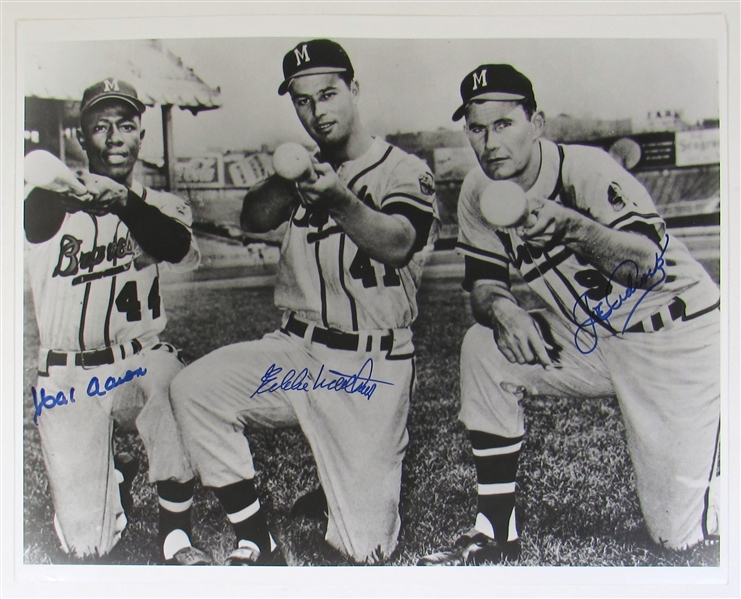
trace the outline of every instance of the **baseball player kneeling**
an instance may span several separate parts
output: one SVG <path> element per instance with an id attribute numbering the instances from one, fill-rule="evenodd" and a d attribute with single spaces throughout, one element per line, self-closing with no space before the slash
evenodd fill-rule
<path id="1" fill-rule="evenodd" d="M 646 189 L 602 150 L 589 147 L 556 144 L 542 138 L 545 117 L 537 109 L 530 80 L 508 65 L 481 65 L 460 84 L 463 103 L 452 119 L 466 118 L 465 130 L 480 164 L 466 176 L 459 199 L 459 250 L 465 255 L 465 289 L 469 291 L 476 324 L 466 333 L 461 352 L 461 420 L 469 431 L 478 483 L 478 506 L 474 527 L 458 539 L 452 548 L 423 558 L 420 565 L 481 563 L 515 559 L 521 554 L 515 507 L 516 468 L 525 430 L 522 400 L 527 393 L 579 397 L 617 396 L 626 427 L 628 448 L 635 472 L 640 503 L 651 538 L 661 546 L 683 549 L 718 535 L 718 514 L 714 490 L 719 427 L 719 290 L 681 242 L 669 234 Z M 482 213 L 481 199 L 492 180 L 515 182 L 526 194 L 529 216 L 525 223 L 510 228 L 492 227 Z M 527 312 L 510 292 L 510 269 L 517 271 L 546 308 Z M 483 212 L 491 216 L 497 211 L 488 205 Z"/>
<path id="2" fill-rule="evenodd" d="M 149 481 L 157 483 L 160 509 L 160 537 L 163 554 L 158 560 L 178 564 L 209 563 L 209 556 L 190 546 L 190 511 L 195 479 L 171 411 L 168 394 L 170 381 L 183 366 L 174 347 L 157 339 L 167 322 L 160 294 L 159 272 L 162 263 L 189 269 L 196 267 L 200 257 L 189 227 L 192 219 L 188 203 L 174 195 L 145 188 L 132 177 L 143 137 L 141 114 L 145 108 L 131 84 L 111 78 L 87 88 L 82 99 L 78 138 L 88 157 L 89 171 L 78 171 L 77 179 L 59 162 L 48 156 L 57 174 L 31 173 L 28 161 L 26 179 L 46 183 L 29 188 L 24 206 L 28 265 L 40 337 L 38 380 L 31 393 L 55 510 L 54 525 L 64 550 L 79 557 L 105 555 L 117 544 L 131 508 L 130 487 L 138 466 L 129 459 L 114 459 L 112 444 L 114 424 L 125 430 L 137 428 L 149 456 Z"/>
<path id="3" fill-rule="evenodd" d="M 414 377 L 413 346 L 410 326 L 417 314 L 416 296 L 425 255 L 431 248 L 438 222 L 432 175 L 422 161 L 371 135 L 361 125 L 358 107 L 359 87 L 345 49 L 327 39 L 301 43 L 285 55 L 280 96 L 289 93 L 300 121 L 319 147 L 320 155 L 311 159 L 309 173 L 295 172 L 297 183 L 275 175 L 245 197 L 241 226 L 250 231 L 266 231 L 288 222 L 281 249 L 274 303 L 285 311 L 281 329 L 258 340 L 223 347 L 188 366 L 172 381 L 172 405 L 202 483 L 213 488 L 235 530 L 238 546 L 227 560 L 234 565 L 285 563 L 268 528 L 253 482 L 255 471 L 244 427 L 301 426 L 313 451 L 328 510 L 327 542 L 357 562 L 376 562 L 394 552 L 400 527 L 399 504 L 402 462 L 408 440 L 406 421 Z"/>

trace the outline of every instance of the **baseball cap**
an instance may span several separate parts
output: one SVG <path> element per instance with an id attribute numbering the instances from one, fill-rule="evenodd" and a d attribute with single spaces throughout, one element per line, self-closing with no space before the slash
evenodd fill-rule
<path id="1" fill-rule="evenodd" d="M 278 91 L 279 95 L 285 95 L 293 78 L 308 75 L 348 72 L 352 78 L 354 70 L 347 54 L 343 48 L 335 42 L 327 39 L 317 39 L 300 43 L 293 49 L 286 54 L 283 60 L 283 71 L 285 80 L 281 84 Z"/>
<path id="2" fill-rule="evenodd" d="M 461 96 L 463 103 L 453 114 L 452 121 L 458 121 L 464 116 L 467 105 L 474 101 L 512 101 L 529 100 L 535 108 L 536 104 L 532 85 L 528 78 L 508 64 L 486 64 L 478 67 L 464 78 L 460 87 Z"/>
<path id="3" fill-rule="evenodd" d="M 114 78 L 107 78 L 87 88 L 84 93 L 81 104 L 80 115 L 97 103 L 108 98 L 116 98 L 124 101 L 135 107 L 139 114 L 143 113 L 146 107 L 139 99 L 136 89 L 129 82 Z"/>

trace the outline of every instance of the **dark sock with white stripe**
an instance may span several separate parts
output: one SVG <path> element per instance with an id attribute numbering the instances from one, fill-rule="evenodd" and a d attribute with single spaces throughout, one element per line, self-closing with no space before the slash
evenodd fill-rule
<path id="1" fill-rule="evenodd" d="M 169 480 L 157 482 L 157 487 L 159 506 L 159 535 L 165 560 L 173 557 L 174 553 L 183 548 L 191 545 L 192 528 L 191 517 L 195 479 L 192 479 L 184 483 Z"/>
<path id="2" fill-rule="evenodd" d="M 253 479 L 236 482 L 228 486 L 212 489 L 226 511 L 229 520 L 232 524 L 239 546 L 243 546 L 247 543 L 254 545 L 262 552 L 268 552 L 272 550 L 271 539 L 264 513 L 261 507 Z"/>
<path id="3" fill-rule="evenodd" d="M 478 494 L 476 529 L 500 541 L 511 541 L 519 538 L 516 519 L 515 500 L 515 485 L 518 461 L 523 437 L 508 438 L 479 431 L 469 431 L 477 474 Z"/>

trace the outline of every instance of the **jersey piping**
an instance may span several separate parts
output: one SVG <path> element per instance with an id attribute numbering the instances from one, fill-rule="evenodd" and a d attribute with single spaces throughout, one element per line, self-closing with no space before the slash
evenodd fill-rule
<path id="1" fill-rule="evenodd" d="M 363 170 L 354 177 L 348 184 L 348 188 L 354 192 L 353 188 L 356 183 L 360 179 L 365 175 L 374 170 L 379 166 L 384 163 L 391 153 L 395 147 L 390 146 L 385 153 L 382 158 L 375 163 Z"/>
<path id="2" fill-rule="evenodd" d="M 339 277 L 341 286 L 348 299 L 351 314 L 352 330 L 358 331 L 357 307 L 354 299 L 349 292 L 345 284 L 344 275 L 344 254 L 346 234 L 342 231 L 340 241 L 339 258 Z M 348 188 L 355 194 L 354 186 L 363 177 L 377 168 L 385 162 L 392 152 L 394 147 L 390 146 L 383 155 L 377 162 L 364 169 L 354 176 L 348 184 Z M 328 326 L 328 318 L 323 311 L 323 320 L 324 326 Z M 318 262 L 320 276 L 321 278 L 321 268 Z M 341 227 L 336 227 L 338 231 L 341 231 Z M 324 284 L 322 281 L 322 289 L 324 292 Z M 326 306 L 326 301 L 323 300 L 323 305 Z M 317 249 L 317 257 L 319 255 Z"/>
<path id="3" fill-rule="evenodd" d="M 345 245 L 346 233 L 341 233 L 338 256 L 339 254 L 339 278 L 341 286 L 347 297 L 350 304 L 352 327 L 353 331 L 357 331 L 358 329 L 357 307 L 354 299 L 351 295 L 345 283 L 344 260 Z"/>
<path id="4" fill-rule="evenodd" d="M 583 337 L 595 329 L 598 336 L 620 334 L 669 303 L 677 296 L 691 307 L 687 312 L 700 312 L 717 302 L 717 289 L 701 265 L 694 261 L 680 241 L 666 233 L 664 224 L 645 188 L 603 151 L 585 146 L 562 146 L 542 139 L 543 168 L 535 185 L 527 194 L 528 198 L 546 197 L 616 231 L 624 231 L 651 239 L 657 246 L 655 266 L 643 274 L 651 279 L 653 287 L 640 293 L 632 287 L 623 285 L 591 264 L 585 262 L 559 239 L 554 239 L 543 248 L 533 248 L 512 229 L 498 229 L 494 235 L 480 212 L 478 201 L 489 180 L 480 167 L 471 171 L 463 185 L 459 207 L 460 232 L 457 248 L 466 258 L 464 289 L 470 291 L 475 280 L 482 279 L 508 283 L 503 271 L 505 264 L 520 271 L 523 278 L 553 309 L 562 314 Z"/>
<path id="5" fill-rule="evenodd" d="M 283 240 L 275 294 L 276 305 L 306 320 L 314 321 L 323 327 L 351 331 L 407 327 L 416 316 L 417 310 L 415 297 L 426 252 L 431 248 L 430 238 L 438 232 L 432 225 L 438 218 L 435 206 L 433 179 L 424 162 L 375 137 L 373 144 L 362 157 L 344 162 L 336 167 L 338 177 L 356 197 L 374 211 L 404 216 L 413 226 L 415 235 L 408 259 L 403 265 L 393 269 L 363 252 L 331 216 L 319 218 L 302 205 L 296 207 Z"/>
<path id="6" fill-rule="evenodd" d="M 315 244 L 315 253 L 317 268 L 320 284 L 321 312 L 322 322 L 326 328 L 328 325 L 328 320 L 326 292 L 326 285 L 323 277 L 320 256 L 320 240 L 317 240 Z M 320 228 L 320 232 L 323 226 L 323 224 Z"/>
<path id="7" fill-rule="evenodd" d="M 104 322 L 104 340 L 106 347 L 111 346 L 110 333 L 110 322 L 114 301 L 116 286 L 116 279 L 114 276 L 111 280 L 111 287 L 106 315 Z"/>
<path id="8" fill-rule="evenodd" d="M 573 322 L 573 317 L 564 308 L 562 300 L 542 274 L 551 269 L 555 273 L 580 307 L 594 319 L 596 323 L 612 333 L 617 335 L 617 331 L 609 324 L 596 316 L 566 277 L 557 266 L 573 255 L 571 250 L 565 248 L 555 258 L 551 258 L 545 249 L 543 251 L 546 261 L 542 270 L 533 259 L 536 272 L 534 277 L 524 277 L 527 282 L 533 281 L 537 278 L 542 278 L 554 300 L 566 318 Z M 559 165 L 558 177 L 555 188 L 548 199 L 552 201 L 558 197 L 562 204 L 561 192 L 563 188 L 563 169 L 565 154 L 563 146 L 558 143 Z M 626 215 L 615 222 L 619 222 L 632 216 Z M 526 248 L 530 251 L 529 245 L 525 241 Z M 608 226 L 614 229 L 614 223 Z"/>

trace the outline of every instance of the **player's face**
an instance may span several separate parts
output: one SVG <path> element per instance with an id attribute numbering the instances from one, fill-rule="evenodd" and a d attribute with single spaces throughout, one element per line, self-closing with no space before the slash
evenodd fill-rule
<path id="1" fill-rule="evenodd" d="M 105 176 L 124 184 L 130 185 L 133 180 L 133 170 L 138 158 L 140 148 L 145 132 L 141 127 L 141 118 L 133 107 L 127 103 L 118 101 L 102 101 L 97 105 L 93 106 L 84 115 L 78 137 L 88 156 L 89 170 L 93 173 Z"/>
<path id="2" fill-rule="evenodd" d="M 538 112 L 529 120 L 521 105 L 515 102 L 487 101 L 480 103 L 474 103 L 468 106 L 466 120 L 466 133 L 482 168 L 489 178 L 496 180 L 512 179 L 518 182 L 530 172 L 537 164 L 533 165 L 534 158 L 538 156 L 534 151 L 535 143 L 542 133 L 542 115 Z"/>
<path id="3" fill-rule="evenodd" d="M 298 77 L 292 81 L 290 91 L 292 100 L 297 114 L 304 128 L 320 147 L 335 146 L 347 143 L 355 127 L 357 115 L 357 84 L 353 81 L 349 87 L 336 73 Z"/>

